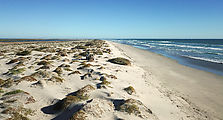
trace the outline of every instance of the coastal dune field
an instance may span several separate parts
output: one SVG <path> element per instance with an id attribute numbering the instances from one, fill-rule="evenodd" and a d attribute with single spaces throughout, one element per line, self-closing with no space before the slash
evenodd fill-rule
<path id="1" fill-rule="evenodd" d="M 148 120 L 221 120 L 223 117 L 221 113 L 223 106 L 223 90 L 222 77 L 177 64 L 177 62 L 156 54 L 129 46 L 116 43 L 110 41 L 96 40 L 75 40 L 77 41 L 40 42 L 14 43 L 0 44 L 0 119 L 5 120 L 47 120 L 51 119 L 56 120 L 139 120 L 143 119 Z"/>

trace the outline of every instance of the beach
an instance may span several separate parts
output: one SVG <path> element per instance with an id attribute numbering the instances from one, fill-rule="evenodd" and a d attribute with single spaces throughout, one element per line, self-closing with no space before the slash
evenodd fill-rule
<path id="1" fill-rule="evenodd" d="M 222 76 L 216 75 L 185 66 L 179 64 L 175 61 L 157 54 L 130 46 L 109 41 L 95 40 L 84 40 L 80 41 L 48 42 L 39 43 L 31 42 L 24 44 L 1 44 L 0 69 L 0 83 L 1 87 L 0 100 L 0 119 L 12 119 L 19 118 L 35 120 L 39 119 L 44 120 L 52 119 L 55 120 L 93 120 L 97 119 L 102 120 L 139 120 L 143 119 L 158 120 L 221 120 L 223 117 L 221 113 L 223 105 L 223 85 Z"/>
<path id="2" fill-rule="evenodd" d="M 157 80 L 162 82 L 163 86 L 177 91 L 181 94 L 185 95 L 191 102 L 199 106 L 213 115 L 218 116 L 222 119 L 223 103 L 222 104 L 223 98 L 223 77 L 218 75 L 217 75 L 207 72 L 195 69 L 185 66 L 181 65 L 175 61 L 166 57 L 141 49 L 135 48 L 131 46 L 121 44 L 113 43 L 116 46 L 121 50 L 126 53 L 129 57 L 134 58 L 135 63 L 139 66 L 141 67 L 155 76 Z"/>

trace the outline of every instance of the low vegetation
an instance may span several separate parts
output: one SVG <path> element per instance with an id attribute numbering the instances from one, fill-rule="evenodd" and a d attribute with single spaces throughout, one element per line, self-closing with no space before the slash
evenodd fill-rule
<path id="1" fill-rule="evenodd" d="M 124 58 L 119 57 L 117 58 L 109 59 L 108 61 L 115 64 L 124 65 L 131 65 L 130 61 L 129 60 Z"/>
<path id="2" fill-rule="evenodd" d="M 128 87 L 123 89 L 130 95 L 133 95 L 131 94 L 136 93 L 135 89 L 131 86 Z"/>
<path id="3" fill-rule="evenodd" d="M 8 72 L 9 75 L 14 75 L 22 73 L 25 71 L 25 68 L 21 68 L 17 69 L 10 69 Z"/>
<path id="4" fill-rule="evenodd" d="M 61 82 L 61 84 L 64 80 L 64 79 L 58 76 L 53 76 L 48 80 L 50 81 L 57 82 Z"/>
<path id="5" fill-rule="evenodd" d="M 21 52 L 17 52 L 16 55 L 23 56 L 30 55 L 31 53 L 31 51 L 23 51 Z"/>
<path id="6" fill-rule="evenodd" d="M 94 90 L 96 89 L 94 87 L 90 85 L 87 85 L 85 86 L 72 94 L 68 96 L 67 96 L 57 103 L 56 102 L 55 109 L 59 110 L 68 108 L 71 104 L 73 104 L 86 100 L 90 99 L 89 98 L 89 93 Z"/>
<path id="7" fill-rule="evenodd" d="M 4 80 L 0 79 L 0 87 L 3 87 L 8 88 L 12 86 L 14 82 L 13 81 L 13 80 L 9 78 L 10 79 Z"/>
<path id="8" fill-rule="evenodd" d="M 77 74 L 81 74 L 80 71 L 74 71 L 70 73 L 67 75 Z"/>
<path id="9" fill-rule="evenodd" d="M 53 72 L 55 72 L 59 75 L 63 73 L 62 68 L 61 67 L 57 67 Z"/>
<path id="10" fill-rule="evenodd" d="M 139 115 L 141 113 L 138 106 L 137 107 L 137 103 L 136 100 L 132 99 L 128 99 L 126 100 L 125 100 L 123 104 L 121 104 L 118 108 L 119 111 L 123 112 L 127 112 L 128 114 L 132 114 Z"/>
<path id="11" fill-rule="evenodd" d="M 3 95 L 3 96 L 16 94 L 24 92 L 23 90 L 16 90 L 8 92 L 4 94 Z"/>

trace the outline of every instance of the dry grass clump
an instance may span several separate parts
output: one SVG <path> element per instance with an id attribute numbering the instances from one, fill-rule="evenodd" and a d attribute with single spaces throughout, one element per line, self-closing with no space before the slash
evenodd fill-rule
<path id="1" fill-rule="evenodd" d="M 109 59 L 108 61 L 115 64 L 124 65 L 131 65 L 130 61 L 129 60 L 124 58 L 119 57 L 117 58 Z"/>
<path id="2" fill-rule="evenodd" d="M 70 62 L 70 60 L 66 58 L 61 61 L 63 62 Z"/>
<path id="3" fill-rule="evenodd" d="M 72 69 L 68 68 L 64 68 L 65 71 L 74 71 Z"/>
<path id="4" fill-rule="evenodd" d="M 67 68 L 71 66 L 67 64 L 61 64 L 59 67 Z"/>
<path id="5" fill-rule="evenodd" d="M 12 86 L 14 82 L 13 80 L 9 78 L 10 79 L 4 80 L 0 79 L 0 87 L 3 87 L 8 88 Z"/>
<path id="6" fill-rule="evenodd" d="M 82 56 L 86 56 L 91 53 L 88 52 L 83 52 L 78 55 Z"/>
<path id="7" fill-rule="evenodd" d="M 98 55 L 103 55 L 103 52 L 99 49 L 98 49 L 94 51 L 93 50 L 93 54 Z"/>
<path id="8" fill-rule="evenodd" d="M 18 57 L 20 58 L 13 59 L 7 63 L 5 64 L 10 64 L 18 62 L 25 60 L 25 57 Z"/>
<path id="9" fill-rule="evenodd" d="M 29 81 L 30 82 L 37 81 L 34 77 L 30 76 L 26 76 L 22 77 L 19 81 L 21 82 L 22 81 Z"/>
<path id="10" fill-rule="evenodd" d="M 49 54 L 41 58 L 42 61 L 43 59 L 46 60 L 51 60 L 52 58 L 52 54 Z"/>
<path id="11" fill-rule="evenodd" d="M 127 112 L 129 114 L 140 114 L 139 107 L 137 105 L 133 104 L 124 104 L 120 106 L 120 111 L 125 112 Z"/>
<path id="12" fill-rule="evenodd" d="M 81 80 L 87 79 L 88 77 L 92 77 L 92 74 L 91 73 L 87 73 L 82 76 L 80 76 L 81 78 Z"/>
<path id="13" fill-rule="evenodd" d="M 6 120 L 31 120 L 26 116 L 30 115 L 34 115 L 35 114 L 33 110 L 21 107 L 16 108 L 12 107 L 8 107 L 8 108 L 2 111 L 1 113 L 4 114 L 10 114 L 11 117 Z"/>
<path id="14" fill-rule="evenodd" d="M 87 117 L 85 112 L 82 110 L 80 110 L 74 114 L 69 120 L 86 120 L 86 116 Z"/>
<path id="15" fill-rule="evenodd" d="M 65 49 L 60 51 L 56 54 L 59 56 L 63 56 L 61 57 L 67 56 L 67 50 Z"/>
<path id="16" fill-rule="evenodd" d="M 100 81 L 102 81 L 106 80 L 106 77 L 102 76 L 101 78 L 100 76 Z"/>
<path id="17" fill-rule="evenodd" d="M 78 54 L 74 54 L 73 59 L 74 57 L 77 61 L 78 60 L 82 58 L 82 56 Z"/>
<path id="18" fill-rule="evenodd" d="M 36 70 L 45 69 L 50 69 L 51 66 L 49 65 L 45 65 L 41 67 Z"/>
<path id="19" fill-rule="evenodd" d="M 57 103 L 56 102 L 55 108 L 58 110 L 64 109 L 68 108 L 71 104 L 73 104 L 86 100 L 90 99 L 89 98 L 89 93 L 94 90 L 96 89 L 94 87 L 90 85 L 87 85 L 85 86 L 72 94 L 72 95 L 67 96 Z"/>
<path id="20" fill-rule="evenodd" d="M 101 89 L 102 88 L 106 88 L 106 86 L 111 87 L 109 85 L 112 83 L 108 81 L 107 80 L 103 75 L 100 79 L 101 83 L 97 84 L 97 88 Z"/>
<path id="21" fill-rule="evenodd" d="M 132 99 L 129 99 L 125 100 L 125 102 L 121 105 L 119 106 L 118 110 L 122 112 L 127 112 L 128 114 L 132 114 L 139 115 L 141 113 L 138 106 L 137 105 L 136 100 Z"/>
<path id="22" fill-rule="evenodd" d="M 77 49 L 87 49 L 89 47 L 85 46 L 83 46 L 79 45 L 74 47 Z"/>
<path id="23" fill-rule="evenodd" d="M 110 54 L 111 53 L 111 49 L 103 49 L 104 54 L 105 53 L 109 53 Z"/>
<path id="24" fill-rule="evenodd" d="M 11 118 L 6 119 L 9 120 L 30 120 L 30 119 L 23 115 L 17 112 L 13 112 Z"/>
<path id="25" fill-rule="evenodd" d="M 23 62 L 19 62 L 19 63 L 16 64 L 18 65 L 14 66 L 14 69 L 17 69 L 19 67 L 25 66 Z"/>
<path id="26" fill-rule="evenodd" d="M 118 78 L 114 75 L 108 75 L 106 76 L 113 79 L 117 79 Z"/>
<path id="27" fill-rule="evenodd" d="M 78 70 L 81 69 L 87 68 L 93 65 L 91 64 L 82 63 L 81 65 L 83 66 L 77 68 Z"/>
<path id="28" fill-rule="evenodd" d="M 150 117 L 152 113 L 152 111 L 144 105 L 141 101 L 133 99 L 128 99 L 124 101 L 124 102 L 119 105 L 118 105 L 116 109 L 122 112 L 125 112 L 129 114 L 133 114 L 144 119 L 148 119 L 149 115 Z"/>
<path id="29" fill-rule="evenodd" d="M 39 62 L 38 61 L 37 65 L 47 65 L 51 64 L 51 62 L 44 60 Z"/>
<path id="30" fill-rule="evenodd" d="M 70 73 L 67 75 L 77 74 L 81 74 L 80 71 L 74 71 Z"/>
<path id="31" fill-rule="evenodd" d="M 60 60 L 60 57 L 58 56 L 53 56 L 52 55 L 51 60 Z"/>
<path id="32" fill-rule="evenodd" d="M 42 47 L 41 47 L 33 49 L 33 50 L 42 52 L 43 50 L 49 48 L 44 46 Z"/>
<path id="33" fill-rule="evenodd" d="M 14 75 L 22 73 L 25 71 L 25 68 L 21 68 L 17 69 L 10 69 L 7 74 L 12 75 Z"/>
<path id="34" fill-rule="evenodd" d="M 23 51 L 21 52 L 17 52 L 16 55 L 23 56 L 30 55 L 31 53 L 31 51 Z"/>
<path id="35" fill-rule="evenodd" d="M 123 89 L 130 95 L 133 95 L 131 94 L 136 93 L 135 89 L 131 86 L 128 87 Z"/>
<path id="36" fill-rule="evenodd" d="M 85 99 L 89 97 L 88 93 L 96 89 L 94 87 L 90 85 L 87 85 L 83 87 L 74 93 L 75 96 L 79 96 L 79 98 Z"/>
<path id="37" fill-rule="evenodd" d="M 93 47 L 100 48 L 106 43 L 104 41 L 100 40 L 93 40 L 88 42 L 84 45 L 86 46 Z"/>
<path id="38" fill-rule="evenodd" d="M 94 60 L 94 55 L 93 54 L 90 54 L 86 55 L 86 60 L 89 62 L 93 62 Z"/>
<path id="39" fill-rule="evenodd" d="M 87 100 L 89 98 L 86 97 L 83 99 L 83 97 L 80 98 L 80 95 L 79 97 L 77 96 L 73 96 L 69 95 L 71 96 L 66 96 L 62 101 L 62 107 L 61 105 L 62 109 L 66 109 L 68 107 L 72 104 L 82 101 L 82 100 Z"/>
<path id="40" fill-rule="evenodd" d="M 55 72 L 59 75 L 63 73 L 63 71 L 61 67 L 57 67 L 53 72 Z"/>
<path id="41" fill-rule="evenodd" d="M 49 81 L 58 82 L 62 83 L 64 80 L 64 79 L 58 76 L 52 76 L 49 80 Z"/>
<path id="42" fill-rule="evenodd" d="M 102 70 L 100 69 L 104 69 L 104 67 L 102 66 L 96 69 Z"/>
<path id="43" fill-rule="evenodd" d="M 1 87 L 0 89 L 0 93 L 4 93 L 4 91 Z"/>
<path id="44" fill-rule="evenodd" d="M 106 81 L 108 80 L 104 80 L 99 84 L 108 86 L 112 83 L 108 81 Z"/>
<path id="45" fill-rule="evenodd" d="M 38 71 L 34 73 L 31 75 L 30 76 L 38 78 L 49 78 L 50 76 L 50 72 L 41 70 L 39 71 Z"/>

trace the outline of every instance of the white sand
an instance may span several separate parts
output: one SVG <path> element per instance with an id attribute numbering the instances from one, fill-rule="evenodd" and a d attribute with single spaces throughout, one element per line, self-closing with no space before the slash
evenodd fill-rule
<path id="1" fill-rule="evenodd" d="M 92 114 L 87 118 L 92 119 L 96 119 L 107 120 L 121 118 L 126 120 L 144 119 L 143 118 L 137 116 L 115 110 L 112 106 L 108 108 L 112 100 L 127 99 L 132 98 L 140 101 L 154 113 L 145 119 L 157 120 L 155 119 L 165 120 L 196 120 L 198 119 L 203 120 L 216 119 L 222 109 L 220 101 L 222 100 L 222 91 L 218 90 L 223 88 L 217 83 L 220 78 L 217 76 L 180 65 L 173 61 L 161 56 L 142 50 L 125 45 L 123 45 L 107 41 L 111 50 L 111 54 L 105 53 L 101 56 L 95 56 L 95 61 L 89 62 L 93 65 L 101 65 L 105 69 L 99 70 L 97 66 L 91 66 L 90 68 L 97 72 L 105 73 L 109 75 L 115 75 L 118 79 L 107 78 L 107 80 L 112 83 L 106 88 L 96 89 L 89 97 L 94 100 L 85 106 L 86 110 Z M 63 99 L 66 95 L 75 91 L 89 84 L 96 88 L 96 84 L 101 82 L 98 80 L 93 80 L 93 78 L 88 78 L 83 80 L 79 77 L 87 72 L 80 70 L 81 75 L 76 74 L 68 76 L 69 71 L 64 71 L 64 73 L 60 76 L 66 80 L 62 83 L 44 82 L 43 87 L 39 86 L 32 86 L 33 82 L 22 81 L 22 82 L 9 88 L 4 88 L 3 91 L 10 91 L 16 89 L 24 90 L 32 95 L 37 102 L 25 105 L 23 106 L 26 108 L 30 108 L 35 111 L 35 115 L 26 116 L 33 120 L 64 119 L 66 115 L 62 112 L 53 114 L 47 114 L 43 109 L 55 104 L 56 101 Z M 24 75 L 15 76 L 15 79 L 34 73 L 36 68 L 40 67 L 33 63 L 39 61 L 38 59 L 50 53 L 36 52 L 32 52 L 32 59 L 24 65 L 27 67 L 33 64 L 35 69 L 29 69 L 24 72 Z M 129 59 L 131 62 L 131 66 L 126 66 L 114 64 L 106 61 L 109 59 L 116 57 L 121 57 Z M 10 56 L 8 52 L 7 54 L 11 57 L 0 59 L 1 66 L 0 73 L 5 73 L 8 69 L 14 66 L 4 64 L 16 56 Z M 64 63 L 71 65 L 71 70 L 76 70 L 80 62 L 69 64 L 69 62 L 64 62 L 58 60 L 53 63 L 54 67 L 47 71 L 53 71 L 58 66 Z M 208 92 L 204 92 L 204 87 L 207 83 L 198 80 L 202 79 L 206 81 L 212 78 L 213 82 L 210 86 L 215 87 L 209 91 L 208 87 L 206 88 Z M 133 86 L 136 90 L 136 94 L 130 95 L 125 91 L 123 89 L 129 86 Z M 99 104 L 99 108 L 100 114 L 96 114 L 98 109 L 93 110 L 88 107 L 94 106 L 95 104 Z M 214 107 L 211 109 L 212 104 L 203 104 L 211 101 L 213 101 L 213 105 L 219 102 L 219 107 Z M 73 53 L 61 58 L 73 59 Z M 5 79 L 8 77 L 1 74 L 0 78 Z M 74 46 L 66 47 L 61 46 L 61 48 L 69 49 Z M 33 56 L 38 53 L 39 54 L 44 54 L 41 56 Z M 147 115 L 149 113 L 143 112 L 141 113 Z M 111 97 L 107 95 L 111 93 Z M 219 94 L 218 97 L 214 95 Z M 177 89 L 180 93 L 176 92 Z"/>
<path id="2" fill-rule="evenodd" d="M 114 43 L 112 43 L 130 57 L 134 59 L 135 64 L 141 67 L 146 71 L 150 73 L 156 80 L 161 82 L 163 86 L 173 90 L 185 98 L 193 104 L 200 107 L 201 110 L 207 111 L 209 115 L 214 116 L 215 119 L 219 118 L 223 119 L 223 113 L 222 115 L 223 109 L 223 77 L 206 72 L 195 69 L 185 66 L 179 64 L 175 61 L 160 55 L 144 50 L 143 50 L 126 45 Z"/>

